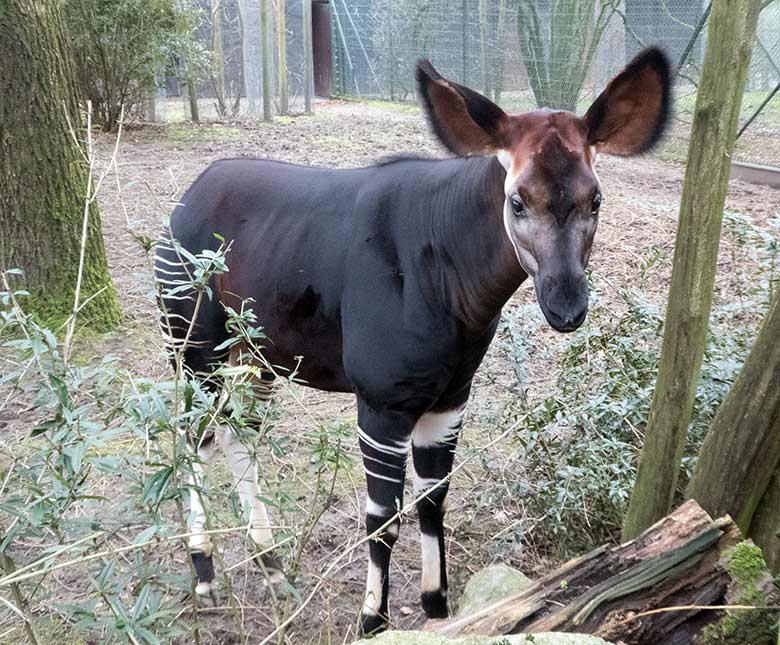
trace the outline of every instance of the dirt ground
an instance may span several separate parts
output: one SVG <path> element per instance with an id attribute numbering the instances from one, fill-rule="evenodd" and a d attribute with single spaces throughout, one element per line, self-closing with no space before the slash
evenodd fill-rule
<path id="1" fill-rule="evenodd" d="M 120 296 L 126 322 L 121 330 L 105 339 L 91 340 L 90 352 L 119 356 L 133 372 L 154 378 L 167 376 L 154 305 L 149 259 L 129 232 L 155 237 L 177 198 L 210 162 L 224 157 L 259 156 L 312 165 L 347 167 L 366 165 L 391 154 L 408 151 L 441 156 L 419 110 L 408 107 L 333 101 L 317 104 L 315 117 L 278 118 L 274 124 L 240 123 L 130 127 L 124 133 L 118 154 L 119 177 L 110 176 L 99 198 L 110 269 Z M 647 275 L 647 298 L 662 305 L 667 292 L 684 167 L 649 157 L 630 159 L 602 157 L 598 163 L 604 202 L 590 268 L 604 290 L 599 296 L 618 314 L 621 308 L 618 290 L 635 284 L 641 271 Z M 498 446 L 464 467 L 450 492 L 447 541 L 452 597 L 456 600 L 467 576 L 495 559 L 506 562 L 533 576 L 551 565 L 542 552 L 506 539 L 513 524 L 534 520 L 526 516 L 522 500 L 500 495 L 505 482 L 523 475 L 509 470 L 505 447 Z M 320 593 L 293 624 L 289 643 L 347 642 L 352 638 L 362 597 L 365 572 L 365 552 L 362 547 L 351 554 L 327 578 Z M 504 430 L 502 412 L 519 390 L 505 338 L 497 338 L 477 376 L 459 454 L 461 460 Z M 359 467 L 341 483 L 304 557 L 305 577 L 300 590 L 305 597 L 333 558 L 365 533 L 360 512 L 363 484 Z M 405 629 L 421 625 L 424 619 L 418 603 L 420 569 L 418 537 L 413 518 L 404 524 L 392 564 L 391 611 L 395 627 Z M 244 625 L 252 642 L 270 631 L 273 622 L 259 573 L 250 568 L 234 579 L 235 591 L 245 606 Z M 556 366 L 550 359 L 562 338 L 541 326 L 532 341 L 525 387 L 531 400 L 553 388 Z M 727 207 L 747 215 L 760 225 L 780 213 L 780 191 L 736 182 L 731 183 Z M 325 423 L 354 421 L 352 397 L 306 390 L 302 394 L 309 409 Z M 209 642 L 237 642 L 238 630 L 224 611 L 203 614 Z M 720 260 L 717 298 L 729 298 L 735 261 L 726 235 Z M 306 425 L 293 401 L 284 401 L 281 425 L 295 433 Z M 246 557 L 240 539 L 221 542 L 227 564 Z M 523 285 L 507 306 L 507 311 L 535 302 L 532 286 Z M 102 134 L 97 146 L 104 163 L 109 159 L 114 138 Z M 24 424 L 6 415 L 7 432 L 25 432 Z M 357 440 L 348 449 L 357 457 Z"/>

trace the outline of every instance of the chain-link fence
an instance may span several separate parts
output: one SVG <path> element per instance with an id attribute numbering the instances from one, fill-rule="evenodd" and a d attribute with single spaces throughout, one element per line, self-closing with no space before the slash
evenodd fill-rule
<path id="1" fill-rule="evenodd" d="M 483 92 L 508 110 L 516 112 L 546 106 L 583 112 L 612 76 L 643 47 L 652 44 L 663 46 L 673 63 L 676 89 L 675 126 L 660 154 L 681 161 L 685 159 L 710 11 L 710 0 L 312 0 L 311 9 L 314 90 L 318 94 L 414 102 L 414 64 L 419 57 L 428 57 L 444 76 Z M 303 112 L 305 48 L 304 44 L 304 0 L 268 0 L 265 33 L 260 16 L 261 0 L 195 0 L 200 16 L 195 38 L 209 55 L 210 68 L 199 84 L 197 95 L 202 118 L 261 114 L 263 42 L 272 44 L 268 48 L 268 92 L 273 98 L 273 113 L 282 112 L 280 82 L 287 79 L 289 113 Z M 740 121 L 737 160 L 780 166 L 780 0 L 766 0 L 761 14 Z M 189 118 L 189 95 L 177 81 L 169 78 L 161 89 L 156 103 L 158 120 L 170 121 Z M 287 61 L 279 58 L 282 41 Z M 285 39 L 278 38 L 283 27 Z"/>
<path id="2" fill-rule="evenodd" d="M 656 44 L 664 48 L 673 62 L 676 88 L 675 129 L 661 154 L 681 160 L 685 157 L 706 36 L 710 0 L 447 0 L 331 0 L 335 94 L 396 100 L 414 99 L 413 67 L 417 57 L 428 56 L 443 75 L 485 93 L 508 110 L 519 111 L 542 106 L 583 111 L 614 74 L 645 45 Z M 780 1 L 768 1 L 762 10 L 740 122 L 744 129 L 737 144 L 738 159 L 780 166 Z"/>
<path id="3" fill-rule="evenodd" d="M 263 26 L 261 0 L 185 0 L 185 9 L 193 16 L 195 27 L 196 89 L 192 97 L 186 83 L 188 61 L 177 55 L 173 61 L 174 73 L 160 80 L 156 99 L 148 110 L 156 121 L 167 122 L 185 121 L 191 118 L 193 100 L 197 103 L 198 116 L 202 119 L 234 118 L 240 116 L 258 116 L 262 114 L 263 78 L 263 54 L 264 44 L 268 58 L 268 88 L 273 114 L 304 112 L 305 47 L 304 42 L 304 0 L 266 0 L 266 20 Z M 324 32 L 330 42 L 329 18 L 320 7 L 322 3 L 313 2 L 314 12 L 306 15 L 318 25 L 315 37 Z M 327 71 L 331 67 L 331 53 L 320 46 L 320 64 L 324 53 L 328 64 L 320 66 Z M 287 106 L 282 106 L 281 87 L 286 80 Z M 330 94 L 329 84 L 327 90 L 321 89 L 321 94 Z M 284 60 L 279 59 L 283 48 Z M 284 41 L 279 39 L 283 29 Z M 280 13 L 285 16 L 280 22 Z"/>

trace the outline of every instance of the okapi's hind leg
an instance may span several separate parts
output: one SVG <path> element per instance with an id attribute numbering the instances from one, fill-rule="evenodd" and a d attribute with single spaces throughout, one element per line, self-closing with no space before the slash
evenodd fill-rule
<path id="1" fill-rule="evenodd" d="M 278 582 L 283 577 L 283 567 L 280 557 L 272 551 L 274 541 L 269 515 L 265 504 L 260 497 L 260 488 L 258 482 L 258 471 L 257 448 L 259 436 L 267 417 L 268 407 L 273 395 L 274 376 L 265 370 L 258 375 L 250 377 L 247 383 L 248 391 L 232 394 L 238 397 L 241 409 L 246 411 L 245 425 L 241 430 L 229 426 L 225 429 L 222 439 L 223 448 L 227 464 L 232 472 L 241 503 L 242 513 L 248 521 L 248 531 L 252 546 L 257 553 L 255 561 L 267 577 L 267 582 Z M 235 366 L 243 363 L 244 354 L 237 348 L 230 354 L 230 363 Z"/>
<path id="2" fill-rule="evenodd" d="M 256 451 L 246 443 L 255 441 L 253 437 L 239 437 L 237 431 L 229 427 L 223 433 L 223 445 L 226 461 L 233 475 L 238 492 L 244 517 L 248 519 L 249 535 L 253 548 L 258 552 L 254 560 L 263 570 L 270 582 L 277 582 L 283 577 L 283 568 L 280 558 L 272 550 L 274 540 L 268 511 L 260 496 Z M 247 433 L 254 431 L 248 429 Z"/>
<path id="3" fill-rule="evenodd" d="M 212 595 L 212 584 L 215 577 L 215 572 L 213 562 L 213 547 L 209 536 L 206 532 L 206 514 L 203 497 L 205 493 L 204 484 L 204 465 L 212 465 L 215 449 L 215 434 L 208 431 L 203 437 L 198 446 L 194 446 L 196 457 L 191 464 L 191 471 L 189 476 L 191 516 L 190 536 L 188 542 L 191 560 L 198 580 L 195 591 L 199 596 Z"/>

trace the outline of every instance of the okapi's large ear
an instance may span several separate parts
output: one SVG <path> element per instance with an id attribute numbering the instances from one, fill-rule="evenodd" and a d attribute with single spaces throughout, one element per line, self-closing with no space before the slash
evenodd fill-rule
<path id="1" fill-rule="evenodd" d="M 443 78 L 433 67 L 427 59 L 422 59 L 417 62 L 416 75 L 419 92 L 434 132 L 444 146 L 456 155 L 465 156 L 495 153 L 504 146 L 504 135 L 509 118 L 505 112 L 491 101 L 474 91 Z"/>
<path id="2" fill-rule="evenodd" d="M 639 53 L 620 74 L 615 77 L 587 111 L 585 119 L 588 129 L 588 143 L 605 153 L 626 156 L 635 155 L 649 150 L 660 140 L 668 124 L 670 113 L 671 91 L 671 77 L 669 60 L 664 52 L 657 48 L 648 48 Z"/>

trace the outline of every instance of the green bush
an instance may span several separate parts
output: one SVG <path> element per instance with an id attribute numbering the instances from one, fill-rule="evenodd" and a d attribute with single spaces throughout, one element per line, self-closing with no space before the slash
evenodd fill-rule
<path id="1" fill-rule="evenodd" d="M 120 116 L 123 104 L 127 114 L 155 91 L 155 80 L 172 62 L 172 47 L 181 37 L 173 0 L 71 0 L 63 4 L 68 35 L 74 54 L 78 89 L 81 99 L 91 101 L 93 121 L 107 131 L 114 129 Z"/>
<path id="2" fill-rule="evenodd" d="M 17 399 L 27 402 L 31 429 L 28 437 L 7 436 L 0 450 L 0 596 L 13 598 L 0 607 L 0 622 L 10 622 L 16 639 L 23 628 L 32 644 L 49 642 L 53 630 L 59 642 L 125 642 L 155 644 L 181 638 L 200 643 L 202 599 L 195 594 L 193 571 L 184 563 L 192 518 L 186 509 L 191 489 L 201 494 L 213 543 L 219 583 L 226 593 L 227 614 L 242 631 L 244 617 L 231 590 L 236 581 L 246 578 L 248 563 L 235 572 L 221 560 L 228 539 L 242 541 L 248 522 L 232 484 L 213 467 L 201 488 L 190 481 L 199 458 L 187 436 L 197 438 L 208 428 L 230 425 L 258 463 L 262 463 L 263 493 L 278 525 L 274 533 L 279 556 L 285 561 L 286 578 L 270 593 L 269 608 L 283 640 L 283 621 L 299 607 L 303 553 L 333 499 L 336 478 L 350 462 L 341 445 L 352 429 L 346 425 L 312 427 L 305 437 L 293 436 L 276 426 L 278 402 L 242 404 L 251 400 L 252 365 L 220 366 L 213 377 L 221 385 L 221 396 L 190 376 L 183 366 L 184 345 L 171 350 L 170 358 L 177 368 L 171 378 L 153 379 L 138 376 L 116 359 L 68 361 L 54 332 L 41 326 L 22 308 L 27 294 L 10 286 L 12 271 L 0 273 L 0 387 L 0 412 Z M 200 299 L 214 297 L 209 286 L 212 277 L 226 271 L 225 247 L 194 256 L 181 249 L 192 266 L 191 276 L 165 288 L 169 295 L 184 290 Z M 237 310 L 227 309 L 233 341 L 255 354 L 265 338 L 247 301 Z M 296 373 L 281 375 L 277 374 L 277 383 L 306 411 L 291 385 Z M 58 585 L 62 573 L 70 578 L 66 595 Z M 44 617 L 34 608 L 43 605 L 49 608 Z"/>
<path id="3" fill-rule="evenodd" d="M 530 403 L 520 396 L 510 407 L 510 415 L 522 420 L 515 439 L 520 446 L 522 476 L 513 493 L 524 499 L 528 515 L 535 518 L 533 543 L 542 544 L 556 557 L 566 557 L 618 537 L 633 484 L 646 421 L 653 395 L 663 330 L 662 309 L 648 302 L 642 290 L 644 277 L 637 290 L 621 290 L 621 312 L 600 302 L 598 281 L 592 287 L 593 301 L 586 325 L 568 341 L 556 360 L 559 367 L 554 393 Z M 726 212 L 724 235 L 730 239 L 737 291 L 718 303 L 711 316 L 710 334 L 699 383 L 678 492 L 680 496 L 690 476 L 698 449 L 719 405 L 738 372 L 752 342 L 758 322 L 766 307 L 775 284 L 778 222 L 759 228 L 744 214 Z M 531 306 L 515 310 L 503 323 L 519 384 L 524 382 L 533 328 L 543 323 Z M 518 530 L 514 538 L 521 541 L 529 537 Z M 656 255 L 653 264 L 663 259 Z"/>

